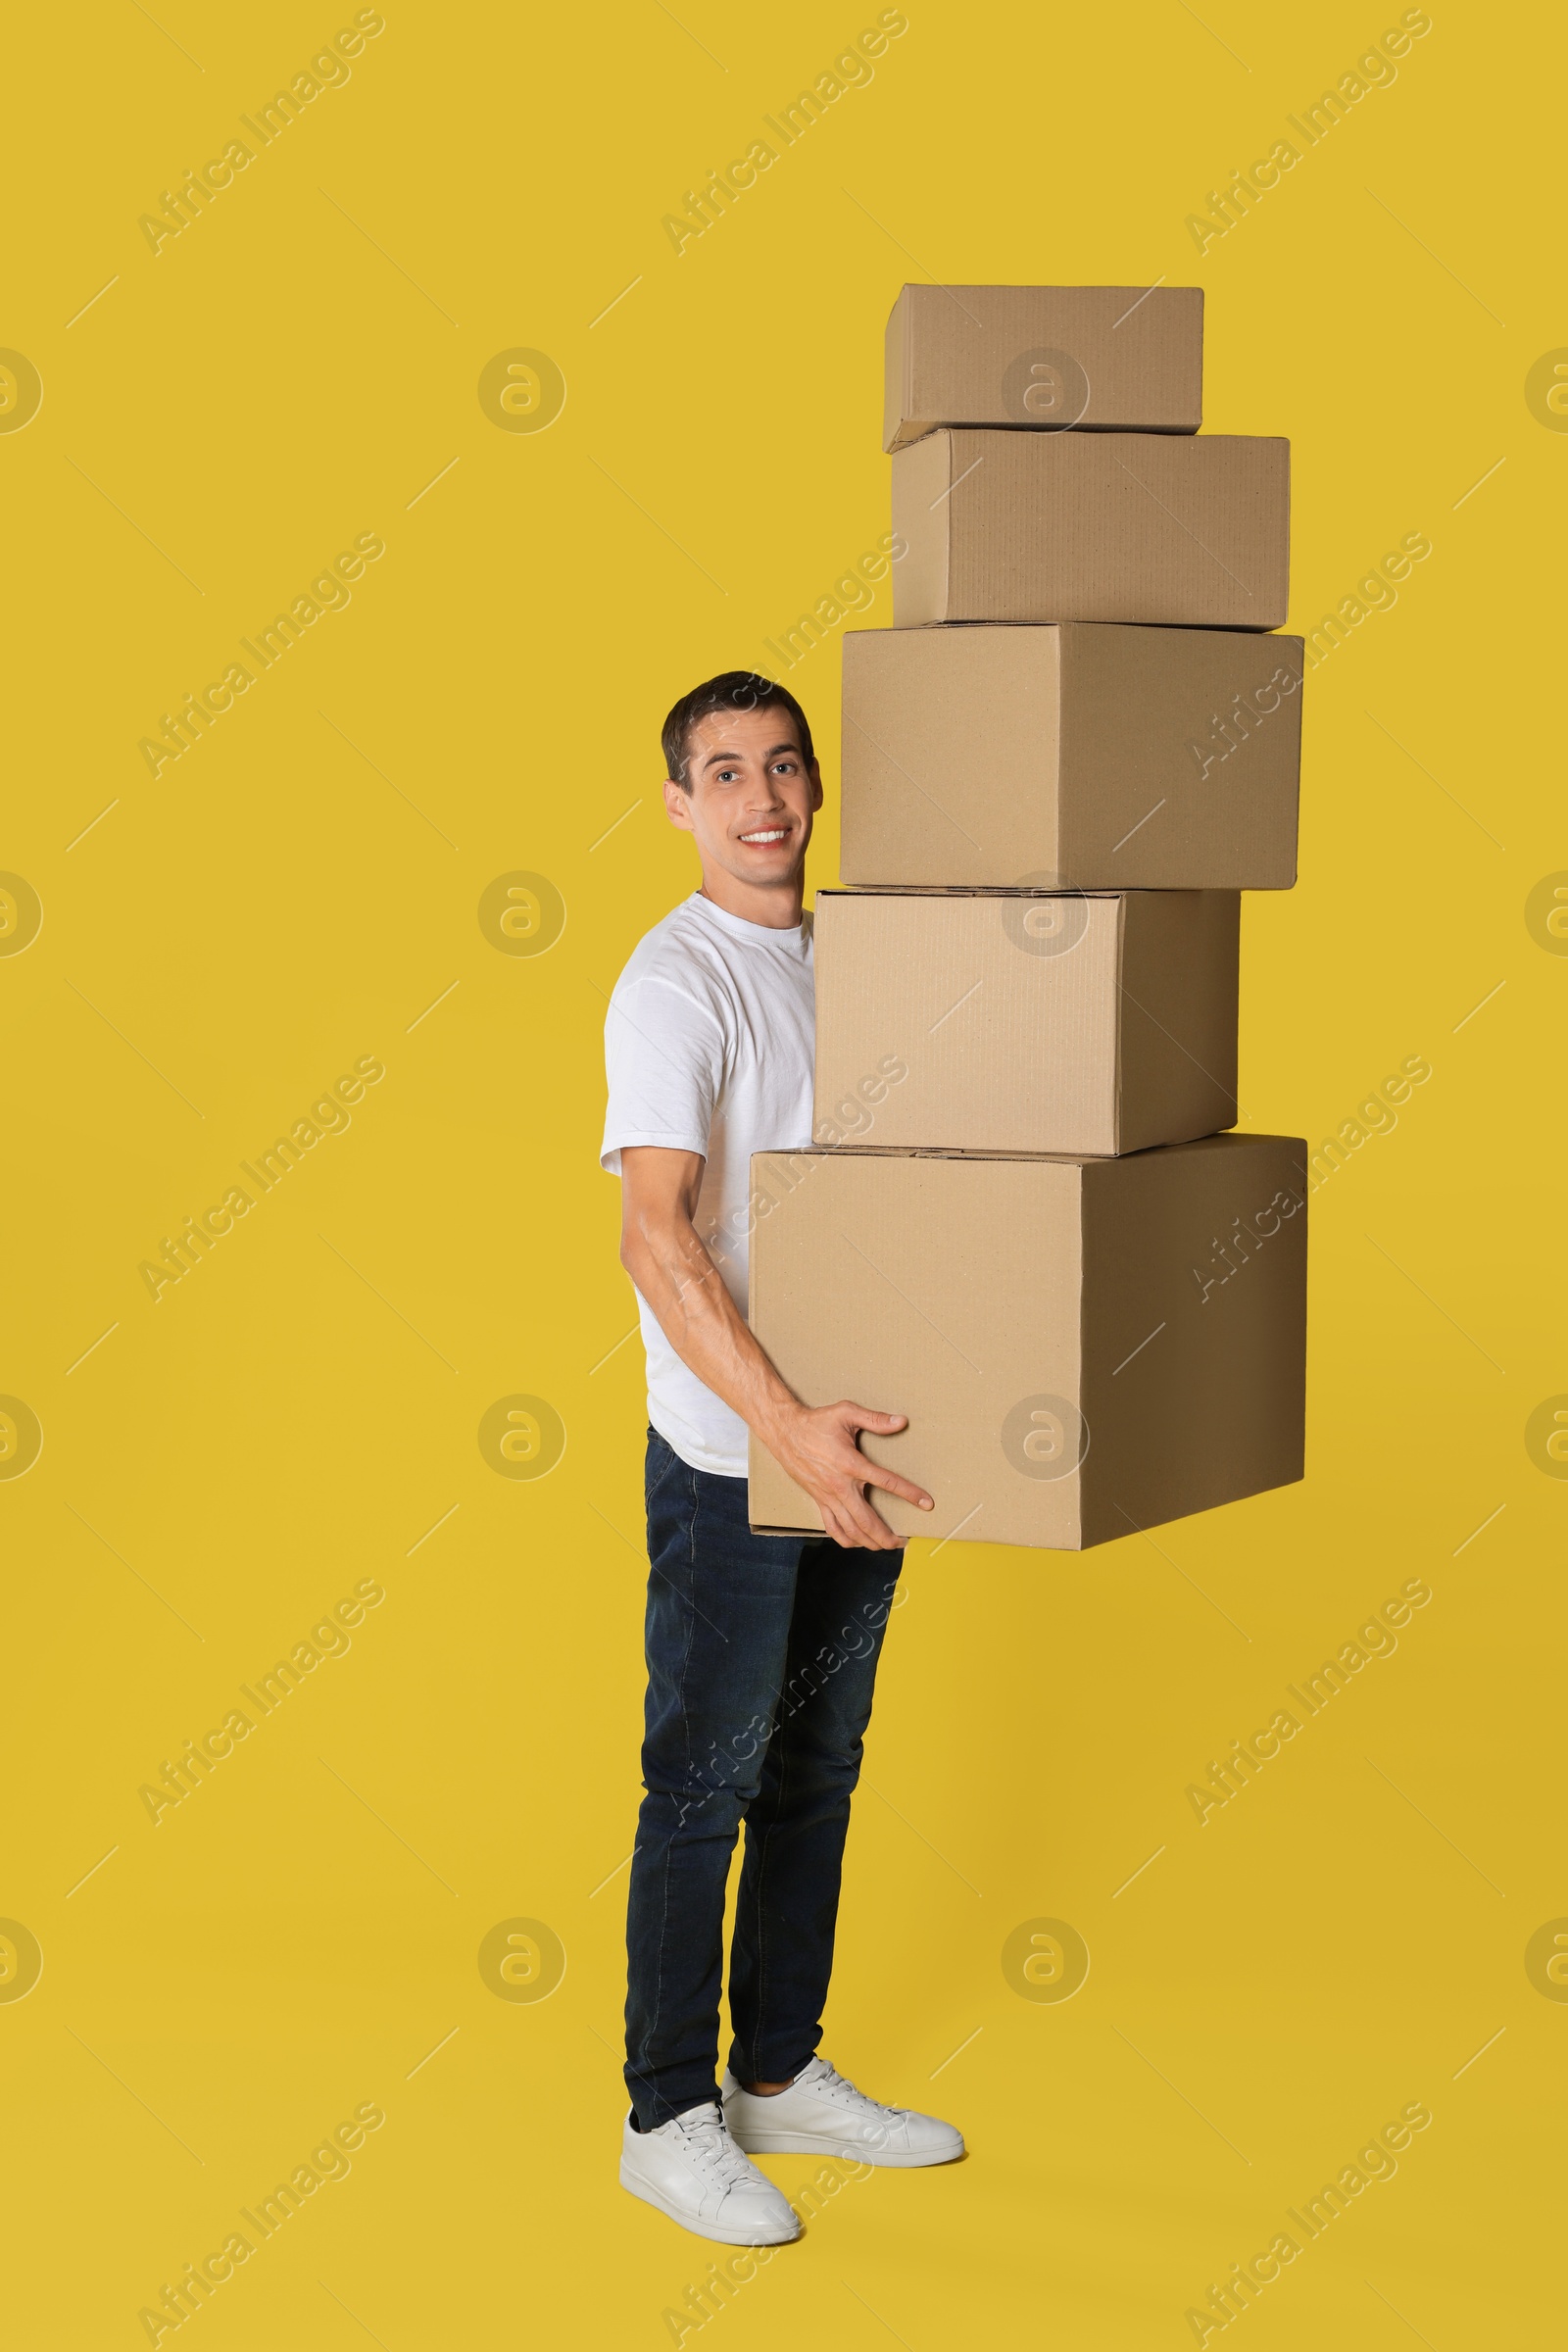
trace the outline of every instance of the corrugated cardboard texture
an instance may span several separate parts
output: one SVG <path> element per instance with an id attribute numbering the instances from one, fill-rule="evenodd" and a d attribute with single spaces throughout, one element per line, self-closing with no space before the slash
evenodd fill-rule
<path id="1" fill-rule="evenodd" d="M 1063 857 L 1070 872 L 1109 872 L 1126 887 L 1288 888 L 1296 882 L 1303 646 L 1300 637 L 1258 637 L 1239 632 L 1066 626 L 1062 631 L 1059 764 Z"/>
<path id="2" fill-rule="evenodd" d="M 1240 894 L 1159 891 L 1131 893 L 1122 901 L 1117 1151 L 1124 1153 L 1210 1135 L 1233 1125 L 1237 1114 L 1237 1090 Z"/>
<path id="3" fill-rule="evenodd" d="M 1264 630 L 1283 624 L 1288 599 L 1289 443 L 1280 438 L 961 430 L 935 432 L 893 458 L 893 524 L 909 549 L 894 570 L 894 618 L 900 628 L 948 621 L 1100 621 Z"/>
<path id="4" fill-rule="evenodd" d="M 1236 1115 L 1239 900 L 1237 893 L 1145 892 L 1125 895 L 1046 897 L 817 893 L 814 921 L 817 1019 L 813 1135 L 820 1146 L 1104 1155 L 1189 1140 L 1230 1126 Z"/>
<path id="5" fill-rule="evenodd" d="M 753 1191 L 777 1201 L 759 1221 L 751 1245 L 750 1324 L 790 1387 L 811 1404 L 843 1398 L 910 1414 L 911 1428 L 896 1439 L 865 1442 L 867 1454 L 922 1482 L 938 1504 L 932 1515 L 883 1497 L 882 1514 L 899 1533 L 943 1537 L 963 1525 L 966 1538 L 1079 1547 L 1080 1510 L 1076 1474 L 1042 1482 L 1014 1476 L 1000 1450 L 1000 1420 L 1014 1400 L 1041 1392 L 1075 1399 L 1081 1385 L 1080 1169 L 1070 1160 L 989 1161 L 809 1154 L 754 1154 Z M 816 1508 L 754 1439 L 751 1449 L 751 1516 L 758 1526 L 821 1530 Z"/>
<path id="6" fill-rule="evenodd" d="M 955 476 L 951 434 L 937 431 L 894 456 L 892 479 L 892 517 L 896 534 L 901 529 L 900 514 L 920 518 L 913 537 L 904 532 L 904 553 L 892 565 L 895 625 L 922 625 L 948 617 L 950 535 L 946 520 Z"/>
<path id="7" fill-rule="evenodd" d="M 841 879 L 848 885 L 1014 885 L 1024 872 L 1060 875 L 1057 776 L 1062 631 L 1001 628 L 887 630 L 850 632 L 843 639 L 841 799 Z"/>
<path id="8" fill-rule="evenodd" d="M 1078 1401 L 1093 1438 L 1084 1475 L 1083 1542 L 1091 1544 L 1297 1480 L 1304 1474 L 1306 1193 L 1304 1144 L 1293 1138 L 1221 1137 L 1167 1152 L 1143 1153 L 1087 1170 L 1083 1196 L 1085 1374 Z"/>
<path id="9" fill-rule="evenodd" d="M 1076 623 L 855 631 L 844 637 L 841 877 L 847 886 L 1014 886 L 1028 873 L 1079 888 L 1230 889 L 1290 887 L 1296 879 L 1302 641 L 1297 637 Z"/>
<path id="10" fill-rule="evenodd" d="M 938 286 L 906 284 L 887 325 L 884 447 L 891 452 L 944 425 L 1196 433 L 1201 420 L 1202 293 L 1200 288 Z"/>
<path id="11" fill-rule="evenodd" d="M 863 1440 L 866 1454 L 925 1486 L 937 1502 L 931 1515 L 882 1496 L 876 1505 L 899 1534 L 1075 1549 L 1290 1482 L 1302 1475 L 1305 1324 L 1304 1146 L 1294 1138 L 1224 1136 L 1115 1160 L 1004 1160 L 814 1152 L 754 1156 L 753 1190 L 772 1204 L 759 1219 L 751 1251 L 751 1327 L 791 1387 L 813 1405 L 844 1398 L 910 1417 L 900 1437 Z M 753 1440 L 750 1512 L 757 1527 L 818 1530 L 816 1508 Z"/>

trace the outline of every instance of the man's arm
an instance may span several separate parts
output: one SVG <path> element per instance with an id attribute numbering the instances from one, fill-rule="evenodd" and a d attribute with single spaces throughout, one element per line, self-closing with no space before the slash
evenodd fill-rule
<path id="1" fill-rule="evenodd" d="M 847 1400 L 812 1410 L 790 1391 L 748 1328 L 692 1222 L 705 1163 L 700 1153 L 647 1146 L 621 1148 L 623 1201 L 621 1261 L 681 1360 L 739 1415 L 819 1508 L 827 1535 L 845 1546 L 896 1549 L 901 1544 L 863 1494 L 869 1484 L 927 1510 L 933 1498 L 916 1486 L 868 1460 L 858 1449 L 855 1434 L 863 1428 L 887 1436 L 906 1427 L 906 1416 L 868 1410 Z"/>

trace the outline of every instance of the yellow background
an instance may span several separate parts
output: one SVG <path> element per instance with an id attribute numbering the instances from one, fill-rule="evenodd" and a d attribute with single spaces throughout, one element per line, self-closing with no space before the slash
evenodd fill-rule
<path id="1" fill-rule="evenodd" d="M 658 722 L 687 683 L 752 662 L 886 529 L 881 327 L 905 278 L 1204 285 L 1207 429 L 1289 434 L 1296 454 L 1293 627 L 1310 626 L 1410 530 L 1434 553 L 1308 681 L 1300 886 L 1245 906 L 1243 1123 L 1319 1140 L 1409 1054 L 1434 1075 L 1313 1200 L 1310 1472 L 1304 1485 L 1084 1556 L 912 1545 L 855 1824 L 826 2050 L 872 2090 L 956 2117 L 973 2152 L 956 2170 L 857 2180 L 702 2333 L 733 2346 L 1190 2343 L 1185 2313 L 1411 2100 L 1435 2121 L 1246 2317 L 1257 2347 L 1528 2342 L 1561 2305 L 1544 2251 L 1561 2220 L 1564 2007 L 1526 1976 L 1527 1939 L 1568 1908 L 1560 1828 L 1561 1484 L 1526 1451 L 1528 1415 L 1568 1387 L 1560 1238 L 1563 958 L 1526 927 L 1526 897 L 1568 862 L 1550 678 L 1559 660 L 1562 437 L 1526 404 L 1526 373 L 1568 335 L 1546 226 L 1556 215 L 1561 38 L 1553 21 L 1442 4 L 1397 72 L 1200 259 L 1183 222 L 1398 15 L 1140 4 L 1105 15 L 910 0 L 907 33 L 713 228 L 676 257 L 660 221 L 875 18 L 848 3 L 525 12 L 389 0 L 384 33 L 192 225 L 154 256 L 136 225 L 353 13 L 107 4 L 35 17 L 12 63 L 8 301 L 0 335 L 41 373 L 42 410 L 0 444 L 8 520 L 5 826 L 0 860 L 40 894 L 42 932 L 1 966 L 9 1113 L 2 1389 L 39 1416 L 43 1454 L 0 1493 L 5 1547 L 7 1847 L 0 1910 L 39 1939 L 42 1980 L 1 2014 L 12 2338 L 31 2348 L 141 2343 L 137 2314 L 364 2101 L 387 2123 L 191 2323 L 208 2348 L 658 2343 L 712 2254 L 616 2187 L 621 1919 L 640 1737 L 641 1367 L 615 1252 L 617 1191 L 597 1169 L 603 1001 L 633 943 L 690 885 L 689 846 L 660 815 Z M 1241 1798 L 1200 1827 L 1183 1791 L 1413 1575 L 1434 1600 Z M 387 1076 L 192 1275 L 152 1303 L 136 1267 L 363 1054 Z M 136 742 L 366 530 L 387 553 L 197 747 L 151 778 Z M 368 1576 L 386 1601 L 186 1802 L 152 1825 L 136 1790 Z M 550 1477 L 504 1480 L 479 1453 L 480 1415 L 514 1393 L 554 1404 L 568 1444 Z M 501 955 L 476 919 L 484 887 L 516 868 L 550 877 L 568 918 L 548 955 Z M 522 346 L 559 364 L 568 399 L 547 432 L 500 431 L 475 390 L 488 361 Z M 479 1976 L 481 1937 L 514 1917 L 546 1922 L 568 1958 L 550 1999 L 504 2002 Z M 1093 1965 L 1069 2002 L 1019 1998 L 1002 1946 L 1039 1916 L 1071 1922 Z M 818 729 L 830 793 L 812 871 L 834 878 L 838 655 L 825 645 L 789 675 Z M 767 2160 L 792 2193 L 814 2165 Z"/>

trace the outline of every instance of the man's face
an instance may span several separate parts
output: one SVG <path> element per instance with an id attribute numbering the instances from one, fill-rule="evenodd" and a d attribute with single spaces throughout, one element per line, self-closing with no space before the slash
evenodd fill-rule
<path id="1" fill-rule="evenodd" d="M 686 787 L 666 781 L 663 794 L 671 823 L 694 834 L 706 868 L 710 861 L 737 881 L 765 888 L 791 883 L 799 872 L 810 835 L 813 814 L 823 803 L 816 763 L 804 760 L 793 716 L 777 706 L 763 706 L 751 710 L 710 713 L 689 731 Z"/>

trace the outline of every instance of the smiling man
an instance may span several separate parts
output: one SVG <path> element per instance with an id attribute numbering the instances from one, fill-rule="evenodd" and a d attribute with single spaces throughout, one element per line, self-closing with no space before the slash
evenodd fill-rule
<path id="1" fill-rule="evenodd" d="M 645 1782 L 629 1888 L 623 2185 L 698 2234 L 732 2244 L 781 2243 L 799 2234 L 797 2216 L 746 2152 L 836 2153 L 898 2168 L 946 2163 L 964 2151 L 952 2125 L 869 2099 L 815 2054 L 832 1961 L 843 1848 L 902 1544 L 869 1501 L 868 1487 L 931 1508 L 924 1492 L 859 1453 L 858 1432 L 898 1433 L 906 1417 L 846 1401 L 812 1409 L 794 1396 L 745 1323 L 752 1152 L 808 1148 L 811 1139 L 814 1006 L 809 920 L 803 918 L 804 860 L 823 792 L 806 714 L 787 690 L 758 675 L 731 671 L 683 696 L 663 725 L 666 813 L 697 845 L 702 887 L 642 940 L 616 986 L 606 1027 L 610 1100 L 601 1161 L 623 1182 L 621 1258 L 636 1288 L 648 1364 Z M 819 1506 L 823 1538 L 766 1537 L 750 1531 L 746 1478 L 750 1430 Z M 716 2082 L 726 1884 L 741 1820 L 747 1837 L 727 1977 L 733 2043 L 722 2087 Z"/>

